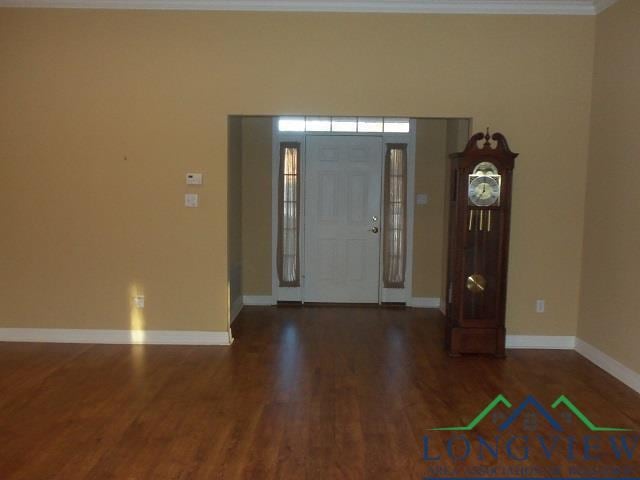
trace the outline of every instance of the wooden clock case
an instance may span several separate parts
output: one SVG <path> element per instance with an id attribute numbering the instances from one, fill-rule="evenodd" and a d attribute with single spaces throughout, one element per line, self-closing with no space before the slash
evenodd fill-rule
<path id="1" fill-rule="evenodd" d="M 512 176 L 516 154 L 510 151 L 506 138 L 500 133 L 491 134 L 475 133 L 470 139 L 464 151 L 450 155 L 449 227 L 448 246 L 446 320 L 446 348 L 450 355 L 473 354 L 489 354 L 501 357 L 505 356 L 505 320 L 512 181 Z M 495 177 L 500 183 L 500 193 L 496 202 L 489 206 L 477 206 L 469 200 L 470 176 L 481 162 L 489 162 L 495 166 L 497 173 Z"/>

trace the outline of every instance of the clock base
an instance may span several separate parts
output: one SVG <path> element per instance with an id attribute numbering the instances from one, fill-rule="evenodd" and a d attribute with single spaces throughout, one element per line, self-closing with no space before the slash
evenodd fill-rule
<path id="1" fill-rule="evenodd" d="M 504 337 L 505 339 L 505 329 L 500 327 L 494 328 L 485 328 L 447 327 L 447 336 L 448 342 L 447 349 L 450 356 L 459 356 L 465 354 L 486 354 L 498 357 L 506 357 Z"/>

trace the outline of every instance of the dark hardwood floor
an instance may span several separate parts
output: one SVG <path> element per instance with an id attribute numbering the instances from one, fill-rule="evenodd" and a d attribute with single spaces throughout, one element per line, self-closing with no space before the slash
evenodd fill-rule
<path id="1" fill-rule="evenodd" d="M 459 468 L 462 464 L 535 466 L 546 462 L 539 450 L 531 449 L 528 460 L 516 462 L 504 457 L 480 461 L 475 449 L 464 463 L 447 457 L 446 442 L 452 432 L 430 432 L 433 427 L 467 425 L 497 394 L 503 394 L 516 406 L 531 394 L 547 408 L 561 394 L 567 395 L 594 424 L 640 430 L 640 396 L 572 351 L 509 350 L 506 360 L 483 357 L 449 358 L 443 350 L 444 323 L 439 312 L 429 310 L 328 307 L 246 307 L 233 325 L 235 343 L 230 347 L 126 346 L 0 343 L 0 479 L 378 479 L 420 479 L 434 475 L 434 468 Z M 473 432 L 493 439 L 497 424 L 488 417 Z M 600 465 L 623 465 L 602 444 Z M 424 460 L 424 434 L 430 435 L 430 456 L 441 455 L 441 461 Z M 538 430 L 547 439 L 554 434 L 545 423 Z M 570 466 L 560 453 L 551 463 Z M 575 423 L 576 436 L 586 433 Z M 576 459 L 576 465 L 595 465 Z M 637 458 L 626 463 L 637 468 Z"/>

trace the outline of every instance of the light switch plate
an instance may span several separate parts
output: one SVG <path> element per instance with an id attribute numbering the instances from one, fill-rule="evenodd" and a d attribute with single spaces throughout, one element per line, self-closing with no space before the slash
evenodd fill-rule
<path id="1" fill-rule="evenodd" d="M 187 173 L 186 176 L 186 184 L 189 185 L 201 185 L 203 182 L 203 174 L 201 173 Z"/>
<path id="2" fill-rule="evenodd" d="M 416 204 L 419 205 L 427 205 L 429 200 L 428 194 L 424 193 L 420 193 L 416 195 Z"/>
<path id="3" fill-rule="evenodd" d="M 185 207 L 194 208 L 198 207 L 199 200 L 198 198 L 198 194 L 192 193 L 188 193 L 184 195 L 186 196 L 184 201 Z"/>

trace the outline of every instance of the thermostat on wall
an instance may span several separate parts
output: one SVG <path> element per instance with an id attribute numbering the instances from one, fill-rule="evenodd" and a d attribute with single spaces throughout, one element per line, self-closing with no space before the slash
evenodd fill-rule
<path id="1" fill-rule="evenodd" d="M 201 185 L 202 183 L 203 178 L 203 174 L 201 173 L 187 173 L 186 176 L 186 184 L 191 185 Z"/>

